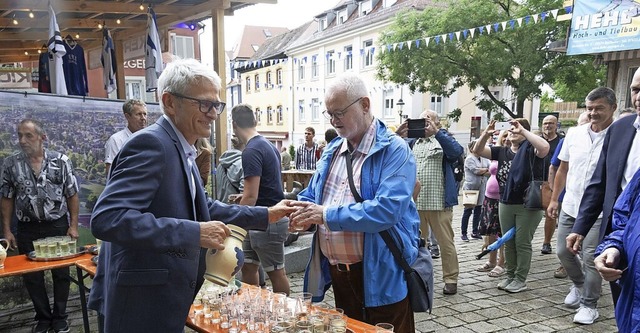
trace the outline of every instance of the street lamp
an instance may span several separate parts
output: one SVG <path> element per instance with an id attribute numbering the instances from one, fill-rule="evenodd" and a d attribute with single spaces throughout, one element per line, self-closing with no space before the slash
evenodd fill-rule
<path id="1" fill-rule="evenodd" d="M 398 107 L 398 112 L 400 119 L 400 123 L 404 122 L 403 121 L 403 111 L 402 109 L 405 104 L 401 97 L 397 102 L 396 104 Z"/>

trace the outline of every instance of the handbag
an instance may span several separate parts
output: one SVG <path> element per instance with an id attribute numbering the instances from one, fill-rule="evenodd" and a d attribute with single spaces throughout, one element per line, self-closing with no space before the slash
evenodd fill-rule
<path id="1" fill-rule="evenodd" d="M 530 169 L 531 179 L 525 192 L 524 199 L 524 207 L 529 210 L 543 210 L 542 195 L 542 185 L 544 181 L 540 180 L 534 180 L 533 165 L 535 161 L 535 155 L 533 155 L 533 158 L 530 164 Z"/>
<path id="2" fill-rule="evenodd" d="M 479 190 L 463 190 L 462 193 L 463 198 L 462 202 L 464 207 L 467 208 L 473 208 L 478 205 L 479 194 Z"/>
<path id="3" fill-rule="evenodd" d="M 392 254 L 403 270 L 407 284 L 409 299 L 413 312 L 431 312 L 433 301 L 433 266 L 431 254 L 427 248 L 425 240 L 421 237 L 418 246 L 418 256 L 413 264 L 409 265 L 400 252 L 391 235 L 388 230 L 378 232 L 389 248 Z M 364 201 L 357 191 L 353 179 L 353 172 L 351 156 L 347 154 L 346 159 L 346 163 L 349 185 L 351 191 L 356 201 L 360 202 Z"/>

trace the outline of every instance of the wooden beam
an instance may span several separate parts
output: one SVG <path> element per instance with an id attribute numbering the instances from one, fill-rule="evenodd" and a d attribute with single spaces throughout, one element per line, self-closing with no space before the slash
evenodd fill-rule
<path id="1" fill-rule="evenodd" d="M 87 13 L 129 14 L 136 13 L 144 14 L 147 10 L 146 3 L 141 11 L 139 2 L 125 3 L 113 1 L 93 1 L 59 0 L 52 3 L 54 11 L 58 14 L 64 12 Z M 48 12 L 48 2 L 40 0 L 7 0 L 5 1 L 0 1 L 0 10 L 5 11 L 12 11 L 17 10 L 26 11 L 30 10 Z M 157 15 L 173 15 L 181 10 L 191 8 L 191 5 L 177 5 L 154 5 L 153 8 Z"/>
<path id="2" fill-rule="evenodd" d="M 105 23 L 108 27 L 121 28 L 137 28 L 146 27 L 146 20 L 121 20 L 121 24 L 117 24 L 116 20 L 104 20 L 97 18 L 93 19 L 61 19 L 57 21 L 60 27 L 68 30 L 81 28 L 82 29 L 93 28 L 98 29 L 98 24 L 102 24 Z M 21 20 L 19 25 L 15 27 L 24 26 L 30 28 L 35 28 L 48 29 L 49 23 L 49 19 L 31 20 Z M 0 26 L 9 26 L 13 27 L 12 18 L 0 18 Z"/>
<path id="3" fill-rule="evenodd" d="M 24 54 L 20 56 L 0 56 L 0 63 L 4 64 L 7 63 L 27 62 L 34 61 L 38 61 L 39 57 L 39 55 L 33 55 L 25 56 Z"/>
<path id="4" fill-rule="evenodd" d="M 125 83 L 124 62 L 124 40 L 114 40 L 115 54 L 115 60 L 117 65 L 116 68 L 116 72 L 117 98 L 120 99 L 126 99 Z"/>
<path id="5" fill-rule="evenodd" d="M 29 40 L 38 42 L 39 41 L 46 42 L 48 39 L 48 32 L 22 32 L 18 33 L 6 32 L 0 32 L 0 40 L 5 41 L 9 40 L 24 41 L 29 41 Z M 102 32 L 84 32 L 80 35 L 82 40 L 93 39 L 102 39 Z M 62 34 L 63 36 L 67 34 L 67 32 L 63 30 Z"/>

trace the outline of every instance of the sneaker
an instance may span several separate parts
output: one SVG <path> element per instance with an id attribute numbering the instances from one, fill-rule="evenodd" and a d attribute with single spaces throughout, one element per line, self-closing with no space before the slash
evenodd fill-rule
<path id="1" fill-rule="evenodd" d="M 432 246 L 429 246 L 428 248 L 431 254 L 432 258 L 432 259 L 436 259 L 440 257 L 440 251 L 438 246 L 436 245 Z"/>
<path id="2" fill-rule="evenodd" d="M 516 293 L 521 292 L 527 290 L 527 287 L 525 283 L 520 281 L 516 279 L 514 279 L 510 284 L 505 287 L 504 288 L 505 291 L 512 293 Z"/>
<path id="3" fill-rule="evenodd" d="M 471 238 L 476 239 L 482 239 L 482 236 L 478 235 L 480 234 L 472 233 L 471 236 Z"/>
<path id="4" fill-rule="evenodd" d="M 555 278 L 565 278 L 567 277 L 567 273 L 564 267 L 562 265 L 555 270 L 554 275 Z"/>
<path id="5" fill-rule="evenodd" d="M 551 244 L 549 243 L 545 243 L 542 245 L 541 252 L 543 254 L 550 254 L 552 253 Z"/>
<path id="6" fill-rule="evenodd" d="M 52 324 L 52 327 L 56 333 L 66 333 L 70 332 L 70 329 L 66 320 L 61 320 L 63 321 L 57 321 Z"/>
<path id="7" fill-rule="evenodd" d="M 32 333 L 47 333 L 49 330 L 51 325 L 50 322 L 46 321 L 40 321 L 34 325 L 32 329 Z"/>
<path id="8" fill-rule="evenodd" d="M 515 280 L 512 278 L 508 278 L 500 282 L 497 286 L 498 289 L 503 290 L 512 282 Z"/>
<path id="9" fill-rule="evenodd" d="M 299 236 L 300 235 L 296 232 L 292 233 L 289 233 L 288 237 L 287 238 L 284 243 L 285 248 L 286 247 L 290 245 L 297 240 L 298 240 Z"/>
<path id="10" fill-rule="evenodd" d="M 580 302 L 582 297 L 582 290 L 574 285 L 570 288 L 570 291 L 565 298 L 564 301 L 565 306 L 569 308 L 577 308 L 580 306 Z"/>
<path id="11" fill-rule="evenodd" d="M 587 325 L 593 324 L 599 317 L 599 314 L 596 308 L 590 308 L 583 305 L 582 304 L 574 317 L 573 322 L 575 323 Z"/>
<path id="12" fill-rule="evenodd" d="M 468 242 L 469 240 L 467 235 L 465 234 L 464 233 L 461 237 L 462 241 Z"/>

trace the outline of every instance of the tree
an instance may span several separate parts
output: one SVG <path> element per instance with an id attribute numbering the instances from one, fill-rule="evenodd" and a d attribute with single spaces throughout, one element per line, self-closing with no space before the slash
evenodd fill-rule
<path id="1" fill-rule="evenodd" d="M 392 82 L 407 85 L 412 92 L 429 92 L 447 97 L 464 85 L 474 90 L 479 88 L 483 98 L 476 100 L 476 105 L 490 115 L 499 116 L 502 111 L 513 118 L 522 117 L 525 100 L 541 96 L 541 86 L 546 83 L 551 84 L 560 73 L 571 70 L 576 61 L 563 53 L 551 52 L 547 48 L 550 42 L 566 38 L 568 22 L 557 22 L 548 11 L 562 7 L 562 0 L 540 0 L 520 1 L 498 0 L 487 1 L 467 0 L 447 0 L 424 10 L 401 13 L 380 41 L 383 46 L 401 42 L 421 40 L 419 47 L 398 47 L 394 50 L 379 53 L 378 78 Z M 492 87 L 504 85 L 512 87 L 515 101 L 500 99 L 491 93 Z M 547 16 L 535 23 L 532 17 L 523 19 L 521 28 L 515 19 L 547 11 Z M 460 41 L 448 39 L 444 42 L 440 35 L 460 31 Z M 474 27 L 483 27 L 482 33 L 476 28 L 473 39 L 467 30 Z M 426 47 L 424 37 L 438 36 L 439 40 L 432 38 Z M 493 23 L 498 23 L 499 33 L 494 30 Z M 488 24 L 492 30 L 489 35 L 485 29 Z M 504 31 L 500 22 L 506 22 L 507 27 Z M 461 110 L 454 110 L 453 115 L 459 116 Z"/>
<path id="2" fill-rule="evenodd" d="M 579 105 L 584 106 L 585 98 L 591 90 L 605 85 L 606 81 L 606 66 L 601 66 L 595 69 L 592 62 L 594 57 L 585 55 L 572 58 L 575 63 L 572 71 L 561 71 L 556 77 L 553 84 L 551 85 L 554 91 L 554 97 L 561 99 L 564 101 L 578 102 Z"/>

